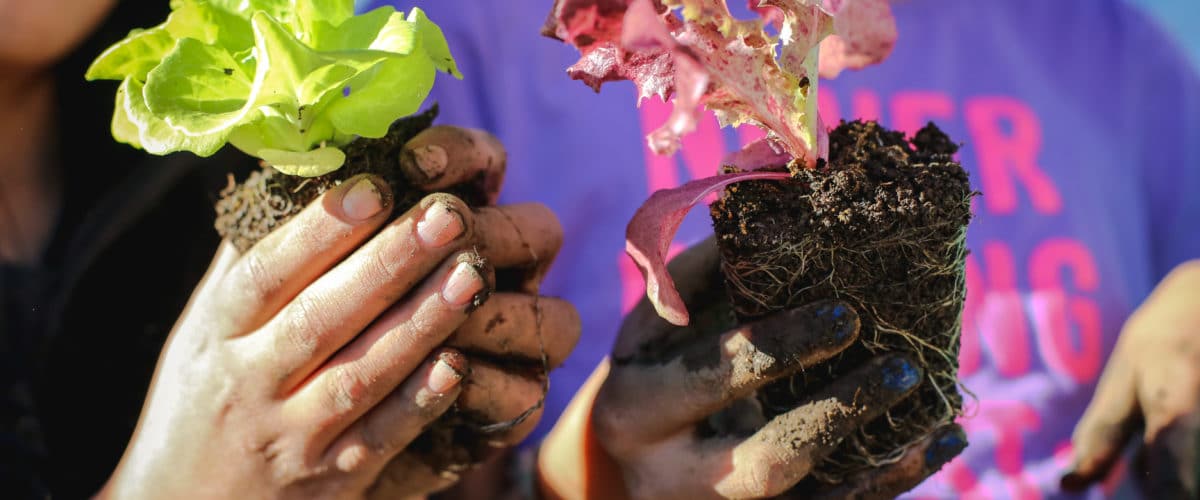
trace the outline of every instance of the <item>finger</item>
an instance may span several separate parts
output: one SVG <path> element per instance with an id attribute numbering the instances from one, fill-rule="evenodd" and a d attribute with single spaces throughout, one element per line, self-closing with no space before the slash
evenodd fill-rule
<path id="1" fill-rule="evenodd" d="M 480 432 L 490 446 L 499 447 L 517 444 L 534 429 L 541 416 L 546 387 L 542 381 L 503 369 L 497 365 L 475 359 L 472 363 L 472 370 L 459 400 L 458 409 L 470 421 L 477 425 L 476 430 Z"/>
<path id="2" fill-rule="evenodd" d="M 379 178 L 363 175 L 354 177 L 324 194 L 281 227 L 272 232 L 247 251 L 224 276 L 219 287 L 220 293 L 213 296 L 216 306 L 227 320 L 232 322 L 239 334 L 243 334 L 263 324 L 305 287 L 349 253 L 384 223 L 391 210 L 390 190 Z"/>
<path id="3" fill-rule="evenodd" d="M 870 499 L 888 499 L 895 498 L 912 489 L 937 472 L 947 463 L 960 454 L 967 445 L 967 438 L 961 427 L 956 424 L 950 424 L 939 429 L 921 441 L 909 448 L 897 462 L 863 472 L 844 480 L 841 484 L 819 491 L 806 493 L 802 492 L 796 496 L 815 500 Z"/>
<path id="4" fill-rule="evenodd" d="M 835 449 L 845 436 L 878 417 L 913 391 L 925 376 L 919 367 L 903 355 L 889 355 L 876 358 L 835 382 L 794 409 L 775 417 L 763 428 L 743 442 L 729 445 L 728 440 L 716 440 L 717 446 L 725 451 L 709 455 L 707 467 L 719 481 L 714 488 L 722 495 L 728 497 L 761 497 L 778 495 L 788 490 L 809 473 L 813 466 Z"/>
<path id="5" fill-rule="evenodd" d="M 435 193 L 427 197 L 395 221 L 346 259 L 306 288 L 266 325 L 265 334 L 246 339 L 252 345 L 243 351 L 257 359 L 270 359 L 271 363 L 261 368 L 279 383 L 279 393 L 288 393 L 304 380 L 326 360 L 363 330 L 379 315 L 406 294 L 457 249 L 467 245 L 474 223 L 465 204 L 453 196 Z"/>
<path id="6" fill-rule="evenodd" d="M 487 272 L 474 253 L 462 252 L 450 258 L 403 301 L 386 312 L 371 326 L 337 353 L 285 401 L 283 411 L 288 421 L 309 431 L 313 435 L 311 441 L 322 449 L 336 436 L 389 393 L 417 367 L 465 319 L 468 309 L 488 294 Z"/>
<path id="7" fill-rule="evenodd" d="M 405 448 L 428 425 L 450 408 L 461 391 L 461 382 L 468 371 L 469 361 L 460 353 L 447 349 L 433 356 L 398 388 L 344 432 L 326 453 L 326 462 L 345 473 L 365 473 L 371 476 Z"/>
<path id="8" fill-rule="evenodd" d="M 507 156 L 503 146 L 493 135 L 481 130 L 449 126 L 435 126 L 421 132 L 404 146 L 400 158 L 400 165 L 407 178 L 420 188 L 431 191 L 444 189 L 461 184 L 470 184 L 486 197 L 488 204 L 494 204 L 504 178 Z"/>
<path id="9" fill-rule="evenodd" d="M 481 353 L 493 359 L 513 359 L 541 367 L 543 353 L 550 369 L 560 366 L 574 348 L 581 335 L 581 322 L 576 309 L 568 302 L 559 299 L 522 294 L 506 293 L 496 293 L 482 306 L 473 312 L 463 324 L 447 341 L 447 345 L 463 350 L 468 353 Z"/>
<path id="10" fill-rule="evenodd" d="M 622 442 L 645 443 L 660 439 L 709 416 L 729 404 L 774 380 L 794 374 L 803 368 L 826 360 L 845 349 L 858 337 L 859 319 L 853 309 L 841 303 L 820 303 L 777 314 L 758 322 L 739 328 L 716 339 L 696 339 L 674 356 L 614 359 L 612 371 L 599 396 L 603 404 L 597 423 L 599 428 L 626 435 Z M 655 415 L 654 419 L 646 419 L 644 415 Z"/>
<path id="11" fill-rule="evenodd" d="M 480 207 L 475 214 L 477 230 L 475 240 L 479 252 L 502 273 L 501 280 L 513 283 L 508 289 L 536 294 L 542 279 L 560 250 L 563 239 L 562 228 L 555 214 L 547 207 L 539 203 L 524 203 L 495 207 Z M 506 270 L 510 279 L 503 279 Z"/>
<path id="12" fill-rule="evenodd" d="M 691 311 L 699 313 L 717 305 L 728 307 L 728 298 L 724 290 L 719 258 L 715 238 L 711 237 L 683 251 L 668 264 L 668 269 L 682 299 Z M 634 355 L 646 344 L 659 342 L 664 338 L 674 335 L 692 338 L 691 332 L 705 323 L 698 318 L 687 327 L 678 327 L 659 317 L 649 300 L 643 297 L 625 319 L 613 350 L 613 356 L 617 359 Z"/>
<path id="13" fill-rule="evenodd" d="M 1136 382 L 1132 366 L 1123 354 L 1123 350 L 1118 346 L 1103 372 L 1092 399 L 1075 428 L 1072 439 L 1074 457 L 1071 469 L 1061 478 L 1060 485 L 1064 491 L 1081 492 L 1093 483 L 1104 478 L 1115 463 L 1137 424 Z"/>

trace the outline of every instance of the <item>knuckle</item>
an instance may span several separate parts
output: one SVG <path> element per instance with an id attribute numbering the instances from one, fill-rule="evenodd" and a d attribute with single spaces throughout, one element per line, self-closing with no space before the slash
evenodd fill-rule
<path id="1" fill-rule="evenodd" d="M 805 472 L 796 460 L 789 460 L 767 450 L 761 449 L 752 455 L 747 463 L 746 468 L 738 473 L 741 477 L 739 483 L 740 487 L 746 495 L 756 497 L 772 497 L 782 494 L 798 482 L 803 476 Z"/>
<path id="2" fill-rule="evenodd" d="M 248 283 L 250 289 L 257 301 L 262 302 L 268 301 L 277 294 L 282 284 L 282 279 L 271 272 L 266 260 L 259 251 L 251 250 L 242 257 L 241 268 L 241 274 Z"/>
<path id="3" fill-rule="evenodd" d="M 289 308 L 284 335 L 287 343 L 286 347 L 296 353 L 306 357 L 311 357 L 317 352 L 320 345 L 320 340 L 328 329 L 329 323 L 327 314 L 317 298 L 309 294 L 301 294 L 294 299 Z"/>
<path id="4" fill-rule="evenodd" d="M 371 252 L 364 272 L 364 285 L 373 288 L 378 288 L 404 274 L 405 265 L 406 259 L 400 258 L 383 251 Z"/>
<path id="5" fill-rule="evenodd" d="M 368 421 L 365 424 L 360 426 L 359 435 L 359 440 L 366 454 L 370 456 L 381 457 L 386 455 L 392 450 L 396 449 L 397 445 L 393 437 L 377 428 L 379 427 Z"/>
<path id="6" fill-rule="evenodd" d="M 368 383 L 361 378 L 356 371 L 348 368 L 335 368 L 330 381 L 327 385 L 326 406 L 328 411 L 336 418 L 350 414 L 366 400 Z"/>
<path id="7" fill-rule="evenodd" d="M 593 411 L 592 427 L 598 442 L 614 457 L 631 457 L 637 455 L 640 446 L 631 436 L 630 429 L 637 428 L 632 426 L 629 422 L 621 418 L 613 411 L 604 409 L 603 405 L 597 404 Z"/>
<path id="8" fill-rule="evenodd" d="M 604 405 L 597 404 L 593 411 L 593 430 L 601 442 L 619 444 L 621 440 L 623 424 L 615 415 L 613 411 L 606 409 Z"/>

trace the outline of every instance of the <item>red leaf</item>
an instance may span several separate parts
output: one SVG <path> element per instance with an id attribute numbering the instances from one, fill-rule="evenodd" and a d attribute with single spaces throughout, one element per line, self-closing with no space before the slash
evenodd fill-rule
<path id="1" fill-rule="evenodd" d="M 558 0 L 544 31 L 579 48 L 582 58 L 568 70 L 570 76 L 596 89 L 608 81 L 633 80 L 638 90 L 639 100 L 651 96 L 674 97 L 674 109 L 666 123 L 648 135 L 649 148 L 662 155 L 677 151 L 682 135 L 694 131 L 701 105 L 715 112 L 723 125 L 751 124 L 764 128 L 788 153 L 812 166 L 825 151 L 825 137 L 817 112 L 815 93 L 818 74 L 835 74 L 846 67 L 857 68 L 880 61 L 889 54 L 895 41 L 895 26 L 887 0 L 751 0 L 751 6 L 762 18 L 742 21 L 733 17 L 724 0 Z M 763 31 L 766 22 L 776 22 L 780 25 L 778 39 Z M 682 9 L 682 20 L 671 11 Z"/>
<path id="2" fill-rule="evenodd" d="M 834 23 L 835 35 L 829 37 L 821 44 L 819 59 L 820 76 L 826 78 L 835 78 L 844 69 L 858 69 L 881 62 L 892 52 L 898 36 L 896 26 L 888 0 L 825 0 L 826 4 L 834 14 Z"/>
<path id="3" fill-rule="evenodd" d="M 666 257 L 672 240 L 688 211 L 709 194 L 730 184 L 749 180 L 786 179 L 791 175 L 785 172 L 770 172 L 752 171 L 724 175 L 691 181 L 677 188 L 657 191 L 636 211 L 627 228 L 626 251 L 634 261 L 646 280 L 647 295 L 659 315 L 673 324 L 682 326 L 688 323 L 689 315 L 683 302 L 666 267 Z"/>

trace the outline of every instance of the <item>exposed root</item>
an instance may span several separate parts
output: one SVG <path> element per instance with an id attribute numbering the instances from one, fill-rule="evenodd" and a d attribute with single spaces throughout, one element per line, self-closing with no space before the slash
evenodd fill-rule
<path id="1" fill-rule="evenodd" d="M 962 414 L 957 376 L 962 307 L 965 301 L 966 228 L 972 194 L 964 170 L 950 159 L 955 147 L 939 132 L 921 131 L 914 147 L 899 134 L 885 131 L 872 123 L 845 124 L 831 136 L 830 165 L 817 170 L 793 170 L 793 182 L 749 182 L 731 186 L 712 209 L 723 261 L 722 269 L 737 316 L 747 321 L 823 299 L 840 298 L 856 308 L 862 321 L 859 342 L 834 359 L 759 392 L 768 417 L 788 411 L 803 398 L 878 354 L 905 352 L 925 370 L 923 382 L 914 394 L 879 418 L 846 438 L 834 453 L 814 469 L 813 478 L 834 484 L 851 473 L 899 461 L 905 448 Z"/>

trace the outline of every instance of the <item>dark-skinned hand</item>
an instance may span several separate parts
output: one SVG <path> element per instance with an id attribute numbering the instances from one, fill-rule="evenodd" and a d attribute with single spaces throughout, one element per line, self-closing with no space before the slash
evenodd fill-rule
<path id="1" fill-rule="evenodd" d="M 766 420 L 760 411 L 731 412 L 728 408 L 747 405 L 756 389 L 833 357 L 858 339 L 859 319 L 853 308 L 838 302 L 812 304 L 729 329 L 712 320 L 725 305 L 715 245 L 711 239 L 682 253 L 669 266 L 680 292 L 693 314 L 691 327 L 675 327 L 658 317 L 645 299 L 627 316 L 610 359 L 593 374 L 542 446 L 538 461 L 541 491 L 551 498 L 739 498 L 785 495 L 851 432 L 878 416 L 913 391 L 923 377 L 920 368 L 903 355 L 883 355 L 870 360 L 823 389 L 809 393 L 794 409 Z M 951 423 L 910 448 L 898 462 L 853 477 L 834 490 L 791 492 L 806 498 L 890 498 L 915 486 L 960 452 L 966 444 L 961 429 Z M 712 432 L 714 415 L 742 415 L 723 424 L 734 432 Z"/>

